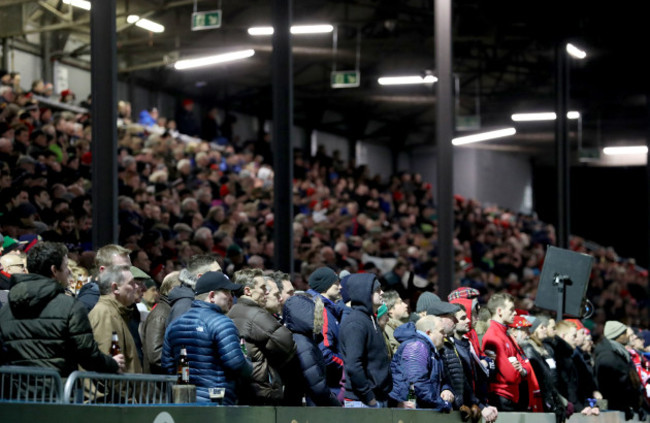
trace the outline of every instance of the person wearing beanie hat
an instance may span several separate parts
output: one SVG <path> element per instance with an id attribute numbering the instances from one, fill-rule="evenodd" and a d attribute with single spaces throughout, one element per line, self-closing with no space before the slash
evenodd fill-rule
<path id="1" fill-rule="evenodd" d="M 339 327 L 342 315 L 340 307 L 335 303 L 341 298 L 341 284 L 337 275 L 331 268 L 325 266 L 317 269 L 309 276 L 308 281 L 310 289 L 305 292 L 310 295 L 315 299 L 319 298 L 324 304 L 322 333 L 324 339 L 318 344 L 326 364 L 326 382 L 330 390 L 339 401 L 343 401 L 340 385 L 341 378 L 343 377 L 343 361 L 339 346 Z"/>
<path id="2" fill-rule="evenodd" d="M 378 308 L 377 313 L 377 324 L 381 329 L 384 339 L 386 345 L 386 349 L 390 360 L 393 358 L 393 353 L 391 345 L 391 341 L 385 329 L 388 321 L 389 320 L 388 309 L 387 305 L 384 303 Z"/>
<path id="3" fill-rule="evenodd" d="M 618 321 L 606 321 L 604 331 L 605 338 L 597 345 L 594 352 L 595 360 L 595 367 L 599 386 L 603 395 L 608 401 L 608 409 L 621 411 L 625 413 L 626 420 L 631 419 L 635 413 L 639 413 L 639 420 L 645 420 L 645 413 L 641 405 L 645 403 L 640 390 L 641 382 L 635 369 L 634 364 L 625 346 L 629 340 L 629 335 L 633 332 L 627 326 Z"/>

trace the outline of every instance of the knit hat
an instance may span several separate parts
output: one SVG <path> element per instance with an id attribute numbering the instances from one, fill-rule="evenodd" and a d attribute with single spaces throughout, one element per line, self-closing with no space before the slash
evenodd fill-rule
<path id="1" fill-rule="evenodd" d="M 565 319 L 565 321 L 569 322 L 575 325 L 577 330 L 586 329 L 583 323 L 578 319 Z"/>
<path id="2" fill-rule="evenodd" d="M 319 293 L 325 292 L 338 280 L 338 276 L 331 268 L 327 267 L 322 267 L 315 270 L 309 277 L 308 281 L 310 288 Z"/>
<path id="3" fill-rule="evenodd" d="M 610 340 L 614 340 L 627 331 L 627 326 L 622 323 L 618 321 L 606 321 L 604 329 L 604 337 Z"/>
<path id="4" fill-rule="evenodd" d="M 384 315 L 388 312 L 388 308 L 387 308 L 386 304 L 383 304 L 378 308 L 377 313 L 377 319 L 381 318 Z"/>
<path id="5" fill-rule="evenodd" d="M 431 306 L 433 305 L 435 301 L 441 301 L 437 295 L 430 292 L 423 292 L 419 297 L 417 301 L 416 308 L 416 313 L 421 313 L 419 312 L 425 311 Z"/>
<path id="6" fill-rule="evenodd" d="M 525 315 L 527 316 L 523 316 L 531 325 L 531 330 L 530 328 L 531 333 L 534 333 L 537 328 L 542 324 L 542 319 L 538 319 L 537 317 L 530 315 Z"/>

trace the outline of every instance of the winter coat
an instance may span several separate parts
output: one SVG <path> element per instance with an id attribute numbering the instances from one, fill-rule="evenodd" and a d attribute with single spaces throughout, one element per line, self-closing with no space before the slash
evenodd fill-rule
<path id="1" fill-rule="evenodd" d="M 586 359 L 583 351 L 579 348 L 575 348 L 572 358 L 576 369 L 578 373 L 579 387 L 580 390 L 578 396 L 582 398 L 593 398 L 593 393 L 599 390 L 592 365 Z M 589 405 L 587 402 L 585 406 Z"/>
<path id="2" fill-rule="evenodd" d="M 543 411 L 554 413 L 560 409 L 564 409 L 563 405 L 553 379 L 549 359 L 555 368 L 553 357 L 549 355 L 547 350 L 541 345 L 537 344 L 535 340 L 529 338 L 523 345 L 523 349 L 530 362 L 530 363 L 537 378 L 541 393 L 543 404 Z"/>
<path id="3" fill-rule="evenodd" d="M 167 318 L 167 325 L 168 325 L 183 314 L 190 309 L 195 297 L 195 293 L 193 289 L 187 286 L 179 286 L 172 289 L 168 295 L 168 299 L 171 310 Z"/>
<path id="4" fill-rule="evenodd" d="M 463 370 L 467 384 L 465 385 L 463 403 L 467 405 L 477 404 L 481 410 L 487 405 L 487 401 L 489 374 L 489 370 L 482 365 L 481 359 L 473 349 L 472 345 L 469 339 L 464 337 L 454 339 L 456 350 L 463 366 Z"/>
<path id="5" fill-rule="evenodd" d="M 622 354 L 621 349 L 615 348 L 613 344 L 615 342 L 604 338 L 596 347 L 594 351 L 596 366 L 596 373 L 601 392 L 604 398 L 608 399 L 608 407 L 612 410 L 626 411 L 630 408 L 634 410 L 638 410 L 642 402 L 641 389 L 641 383 L 633 363 L 628 353 L 627 355 Z"/>
<path id="6" fill-rule="evenodd" d="M 391 318 L 389 319 L 384 330 L 384 332 L 388 338 L 390 347 L 393 355 L 394 355 L 400 345 L 398 341 L 394 338 L 394 331 L 399 327 L 405 323 L 398 320 Z"/>
<path id="7" fill-rule="evenodd" d="M 338 388 L 343 374 L 343 361 L 341 357 L 339 345 L 339 330 L 341 315 L 341 309 L 333 302 L 311 288 L 307 292 L 312 298 L 319 297 L 324 305 L 322 334 L 324 339 L 318 344 L 325 361 L 327 370 L 326 374 L 328 386 Z"/>
<path id="8" fill-rule="evenodd" d="M 523 365 L 523 360 L 519 354 L 516 342 L 507 333 L 507 327 L 504 325 L 492 320 L 488 329 L 483 338 L 483 343 L 482 347 L 483 351 L 491 351 L 495 353 L 496 375 L 490 383 L 490 391 L 515 403 L 519 403 L 519 385 L 522 380 L 521 374 L 513 367 L 508 358 L 515 357 Z"/>
<path id="9" fill-rule="evenodd" d="M 401 343 L 391 362 L 391 370 L 393 378 L 393 386 L 389 396 L 399 402 L 407 401 L 409 390 L 412 384 L 415 392 L 417 408 L 428 408 L 440 410 L 446 407 L 445 401 L 440 398 L 440 393 L 445 390 L 453 391 L 445 376 L 443 360 L 439 352 L 428 337 L 422 332 L 417 331 L 414 323 L 410 322 L 399 327 L 395 332 L 395 338 Z"/>
<path id="10" fill-rule="evenodd" d="M 228 314 L 237 328 L 241 337 L 246 341 L 247 351 L 253 365 L 252 380 L 250 386 L 245 387 L 240 395 L 240 403 L 251 405 L 273 404 L 277 403 L 283 399 L 283 382 L 279 372 L 294 358 L 296 348 L 291 332 L 283 326 L 268 312 L 251 299 L 247 297 L 240 297 Z"/>
<path id="11" fill-rule="evenodd" d="M 572 403 L 576 412 L 581 412 L 587 405 L 586 397 L 580 396 L 580 382 L 577 370 L 573 361 L 573 355 L 574 349 L 565 341 L 560 336 L 555 336 L 553 343 L 554 351 L 554 357 L 556 364 L 556 386 L 559 393 L 568 401 Z"/>
<path id="12" fill-rule="evenodd" d="M 136 344 L 129 329 L 128 322 L 131 314 L 131 310 L 120 303 L 111 295 L 101 295 L 98 302 L 88 315 L 95 339 L 100 350 L 106 354 L 110 353 L 109 352 L 112 340 L 112 332 L 116 332 L 118 336 L 118 341 L 125 360 L 125 364 L 124 373 L 142 373 L 142 366 L 138 356 Z"/>
<path id="13" fill-rule="evenodd" d="M 444 366 L 445 375 L 450 384 L 455 395 L 453 406 L 456 410 L 457 409 L 464 404 L 464 398 L 465 386 L 467 383 L 467 378 L 465 377 L 464 370 L 461 360 L 458 354 L 454 343 L 452 339 L 446 338 L 444 341 L 444 347 L 440 353 Z"/>
<path id="14" fill-rule="evenodd" d="M 283 323 L 292 333 L 296 348 L 296 355 L 299 361 L 302 375 L 302 384 L 297 391 L 298 397 L 305 395 L 308 401 L 318 406 L 341 406 L 340 402 L 333 396 L 326 382 L 326 365 L 319 346 L 322 334 L 314 335 L 315 330 L 322 331 L 322 326 L 317 328 L 314 326 L 324 323 L 319 320 L 315 323 L 314 315 L 315 305 L 313 301 L 305 296 L 299 295 L 288 299 L 283 308 Z"/>
<path id="15" fill-rule="evenodd" d="M 166 372 L 171 374 L 176 372 L 181 347 L 185 347 L 189 364 L 190 383 L 197 386 L 197 402 L 209 402 L 209 388 L 225 388 L 225 394 L 222 405 L 233 405 L 237 403 L 236 382 L 238 377 L 246 377 L 251 374 L 252 367 L 240 348 L 240 339 L 239 334 L 232 320 L 223 314 L 219 306 L 195 299 L 192 304 L 190 310 L 170 324 L 165 333 L 161 363 Z"/>
<path id="16" fill-rule="evenodd" d="M 167 326 L 167 319 L 171 311 L 171 307 L 167 296 L 161 296 L 157 304 L 149 314 L 143 326 L 143 331 L 142 335 L 144 359 L 143 367 L 145 373 L 160 374 L 166 373 L 162 367 L 161 363 L 162 351 L 165 333 Z"/>
<path id="17" fill-rule="evenodd" d="M 392 388 L 392 384 L 390 372 L 390 364 L 382 332 L 376 321 L 372 300 L 373 286 L 376 276 L 372 274 L 354 274 L 349 277 L 347 286 L 352 305 L 350 313 L 344 318 L 340 327 L 340 342 L 346 375 L 345 398 L 350 400 L 361 401 L 366 405 L 374 399 L 378 401 L 386 401 Z"/>
<path id="18" fill-rule="evenodd" d="M 0 340 L 6 351 L 0 364 L 9 365 L 46 367 L 58 370 L 62 377 L 66 377 L 80 365 L 87 370 L 105 373 L 117 373 L 118 364 L 109 356 L 101 353 L 94 338 L 87 312 L 83 304 L 71 297 L 64 294 L 64 288 L 54 280 L 37 274 L 22 274 L 11 277 L 13 285 L 9 294 L 9 304 L 0 309 Z"/>

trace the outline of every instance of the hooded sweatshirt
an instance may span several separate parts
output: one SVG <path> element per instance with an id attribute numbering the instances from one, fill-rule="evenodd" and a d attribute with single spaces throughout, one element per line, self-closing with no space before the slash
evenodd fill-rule
<path id="1" fill-rule="evenodd" d="M 375 317 L 372 301 L 373 286 L 377 276 L 371 274 L 352 274 L 349 279 L 347 286 L 352 305 L 352 311 L 343 319 L 340 329 L 340 344 L 343 357 L 346 376 L 346 391 L 345 396 L 346 400 L 362 401 L 365 405 L 373 400 L 382 401 L 387 400 L 392 387 L 392 381 L 390 373 L 390 363 L 383 335 Z"/>
<path id="2" fill-rule="evenodd" d="M 190 287 L 181 285 L 172 289 L 168 296 L 169 303 L 171 307 L 171 310 L 167 319 L 167 326 L 172 323 L 172 322 L 190 309 L 195 296 L 194 290 Z"/>

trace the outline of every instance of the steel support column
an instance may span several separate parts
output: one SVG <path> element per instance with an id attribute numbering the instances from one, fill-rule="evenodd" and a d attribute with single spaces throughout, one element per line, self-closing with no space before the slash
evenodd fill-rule
<path id="1" fill-rule="evenodd" d="M 116 19 L 116 0 L 96 0 L 92 2 L 91 17 L 91 90 L 93 98 L 92 105 L 92 174 L 93 228 L 92 232 L 93 248 L 97 249 L 109 243 L 116 243 L 118 239 L 117 210 L 117 115 L 116 110 L 117 102 Z"/>
<path id="2" fill-rule="evenodd" d="M 273 131 L 272 136 L 274 176 L 274 259 L 275 269 L 289 273 L 293 273 L 293 235 L 292 214 L 293 208 L 292 201 L 293 165 L 292 142 L 293 110 L 293 79 L 291 39 L 290 28 L 292 20 L 292 0 L 274 0 L 272 4 L 272 23 L 274 28 L 272 60 Z"/>
<path id="3" fill-rule="evenodd" d="M 434 20 L 435 38 L 435 59 L 438 80 L 436 84 L 436 113 L 437 173 L 438 246 L 438 288 L 440 296 L 444 298 L 451 290 L 454 278 L 454 260 L 453 247 L 454 225 L 453 194 L 453 149 L 452 142 L 454 127 L 454 106 L 453 95 L 454 81 L 452 67 L 452 33 L 451 28 L 452 18 L 451 0 L 435 0 Z"/>
<path id="4" fill-rule="evenodd" d="M 570 224 L 570 151 L 567 133 L 567 120 L 569 85 L 569 68 L 567 58 L 567 54 L 565 50 L 566 42 L 561 40 L 556 47 L 556 111 L 557 117 L 555 125 L 556 147 L 557 193 L 557 245 L 562 248 L 569 248 Z"/>

